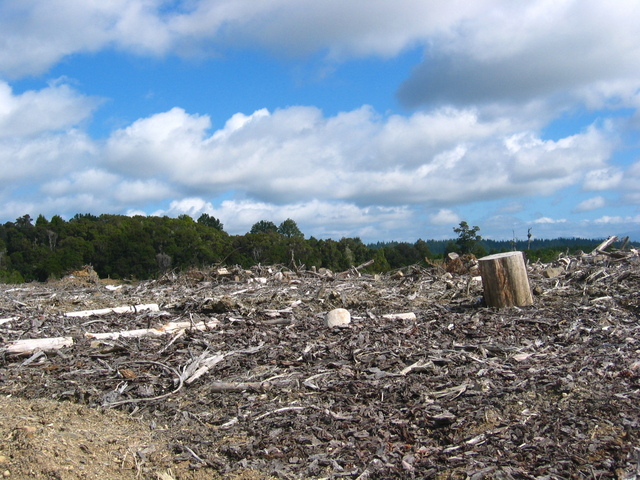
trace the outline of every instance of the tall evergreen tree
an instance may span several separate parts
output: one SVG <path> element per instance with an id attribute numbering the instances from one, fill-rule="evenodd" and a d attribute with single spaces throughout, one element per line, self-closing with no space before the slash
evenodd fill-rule
<path id="1" fill-rule="evenodd" d="M 466 221 L 462 221 L 457 228 L 452 229 L 458 236 L 456 242 L 462 254 L 472 253 L 478 242 L 482 240 L 481 236 L 476 233 L 481 229 L 478 226 L 470 227 Z"/>
<path id="2" fill-rule="evenodd" d="M 288 238 L 295 237 L 302 237 L 304 236 L 298 227 L 295 221 L 289 218 L 288 218 L 279 225 L 278 229 L 278 233 Z"/>
<path id="3" fill-rule="evenodd" d="M 251 228 L 250 233 L 254 234 L 259 233 L 267 233 L 272 232 L 276 233 L 278 231 L 278 227 L 273 222 L 264 220 L 260 220 L 254 224 Z"/>
<path id="4" fill-rule="evenodd" d="M 218 219 L 206 213 L 204 213 L 198 218 L 197 223 L 223 231 L 223 223 Z"/>

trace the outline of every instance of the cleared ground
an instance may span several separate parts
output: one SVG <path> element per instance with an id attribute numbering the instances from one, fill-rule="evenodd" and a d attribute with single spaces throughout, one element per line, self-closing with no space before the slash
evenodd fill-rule
<path id="1" fill-rule="evenodd" d="M 156 281 L 113 286 L 82 275 L 52 283 L 0 287 L 0 330 L 4 353 L 0 361 L 0 472 L 9 478 L 83 479 L 88 478 L 202 479 L 207 478 L 504 478 L 636 478 L 639 451 L 640 393 L 640 269 L 637 255 L 629 254 L 619 257 L 591 256 L 569 258 L 556 265 L 565 269 L 546 272 L 547 264 L 528 267 L 535 305 L 496 311 L 482 306 L 482 290 L 473 270 L 451 274 L 438 267 L 409 269 L 403 276 L 330 275 L 273 268 L 197 271 Z M 5 349 L 18 339 L 71 337 L 74 345 L 57 350 L 11 355 Z M 155 328 L 172 322 L 186 322 L 195 327 L 160 335 L 98 340 L 85 334 Z M 156 303 L 161 310 L 69 318 L 64 312 Z M 334 308 L 347 308 L 353 320 L 346 328 L 330 329 L 324 325 L 324 313 Z"/>

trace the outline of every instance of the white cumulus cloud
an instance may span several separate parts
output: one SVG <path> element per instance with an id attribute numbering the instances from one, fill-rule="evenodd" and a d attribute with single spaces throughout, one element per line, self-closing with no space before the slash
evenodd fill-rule
<path id="1" fill-rule="evenodd" d="M 614 5 L 606 4 L 596 0 L 553 2 L 540 0 L 529 2 L 498 2 L 472 18 L 456 19 L 443 33 L 432 36 L 423 62 L 401 88 L 399 95 L 409 105 L 449 104 L 460 105 L 502 103 L 525 104 L 537 98 L 549 99 L 558 108 L 566 108 L 571 98 L 580 100 L 590 107 L 600 108 L 615 95 L 627 102 L 631 101 L 636 90 L 640 66 L 636 60 L 640 52 L 640 38 L 635 34 L 640 17 L 640 10 L 631 2 L 619 2 Z"/>
<path id="2" fill-rule="evenodd" d="M 72 128 L 87 119 L 99 104 L 99 100 L 86 97 L 74 90 L 69 85 L 54 82 L 46 88 L 37 91 L 33 90 L 16 95 L 8 83 L 0 81 L 0 140 L 24 136 L 29 136 Z"/>
<path id="3" fill-rule="evenodd" d="M 574 208 L 573 212 L 585 212 L 595 210 L 603 207 L 606 205 L 606 201 L 604 197 L 600 196 L 596 196 L 585 200 L 581 202 Z"/>
<path id="4" fill-rule="evenodd" d="M 304 233 L 312 230 L 314 235 L 321 238 L 325 237 L 360 236 L 371 239 L 393 238 L 390 233 L 407 225 L 413 213 L 405 207 L 370 207 L 362 208 L 349 203 L 314 200 L 307 202 L 299 202 L 283 205 L 247 200 L 224 200 L 218 207 L 200 197 L 192 197 L 172 201 L 168 209 L 154 211 L 153 215 L 165 215 L 175 217 L 184 213 L 196 219 L 204 212 L 223 221 L 225 231 L 235 234 L 243 234 L 249 231 L 252 225 L 262 220 L 272 221 L 277 224 L 288 218 L 293 218 Z"/>
<path id="5" fill-rule="evenodd" d="M 533 221 L 532 223 L 537 224 L 559 224 L 566 223 L 568 219 L 555 219 L 548 217 L 542 217 Z"/>
<path id="6" fill-rule="evenodd" d="M 595 224 L 607 224 L 605 225 L 614 224 L 624 224 L 628 225 L 631 224 L 640 223 L 640 215 L 632 216 L 610 216 L 606 215 L 599 218 L 594 221 Z"/>
<path id="7" fill-rule="evenodd" d="M 604 168 L 593 170 L 586 172 L 585 178 L 583 184 L 583 189 L 587 191 L 597 191 L 615 188 L 620 184 L 623 179 L 623 173 L 618 168 L 612 167 Z"/>
<path id="8" fill-rule="evenodd" d="M 163 0 L 112 0 L 108 2 L 56 0 L 5 0 L 0 6 L 0 43 L 5 46 L 0 52 L 0 74 L 18 76 L 42 72 L 66 56 L 76 53 L 93 52 L 110 47 L 145 55 L 179 54 L 189 56 L 215 54 L 230 48 L 246 47 L 266 49 L 277 54 L 299 56 L 326 50 L 328 58 L 341 60 L 355 56 L 376 55 L 386 57 L 392 56 L 458 24 L 483 12 L 493 1 L 464 2 L 459 0 L 430 4 L 415 0 L 401 0 L 391 3 L 384 0 L 370 0 L 365 4 L 332 0 L 302 3 L 295 0 L 267 0 L 258 2 L 246 0 L 197 0 L 170 2 Z"/>
<path id="9" fill-rule="evenodd" d="M 408 204 L 453 205 L 473 200 L 502 198 L 509 195 L 548 194 L 579 181 L 582 173 L 605 165 L 611 149 L 608 139 L 596 128 L 557 141 L 543 140 L 531 132 L 512 133 L 510 122 L 470 119 L 467 111 L 450 111 L 429 115 L 419 112 L 405 119 L 402 134 L 398 133 L 398 117 L 383 118 L 367 107 L 325 118 L 318 108 L 298 106 L 269 112 L 261 109 L 250 115 L 236 115 L 220 130 L 210 133 L 210 119 L 206 116 L 193 115 L 177 108 L 134 122 L 131 126 L 115 131 L 107 142 L 106 155 L 110 166 L 122 174 L 168 181 L 178 189 L 198 195 L 204 192 L 214 195 L 227 190 L 239 190 L 256 199 L 277 204 L 288 203 L 293 199 L 308 201 L 319 198 L 365 205 L 403 205 Z M 467 135 L 448 126 L 458 120 L 466 125 Z M 503 142 L 495 134 L 501 131 L 508 137 Z M 439 138 L 435 133 L 445 130 L 452 132 Z"/>
<path id="10" fill-rule="evenodd" d="M 461 221 L 461 217 L 456 213 L 451 210 L 447 209 L 441 209 L 436 213 L 429 215 L 430 224 L 439 225 L 453 225 L 457 224 Z"/>
<path id="11" fill-rule="evenodd" d="M 67 0 L 6 0 L 0 3 L 0 196 L 4 218 L 34 210 L 45 213 L 116 212 L 210 213 L 238 233 L 258 220 L 293 218 L 320 235 L 425 236 L 422 227 L 455 224 L 465 204 L 494 201 L 499 213 L 521 215 L 529 199 L 559 195 L 566 187 L 601 193 L 577 204 L 572 212 L 547 211 L 533 223 L 559 231 L 587 211 L 614 206 L 613 188 L 623 204 L 640 204 L 640 161 L 630 166 L 615 157 L 629 137 L 637 139 L 638 117 L 620 109 L 640 107 L 640 37 L 637 33 L 640 11 L 634 2 L 583 0 L 514 2 L 510 0 L 443 1 L 397 0 L 301 2 L 297 0 L 113 0 L 108 2 Z M 293 58 L 293 69 L 324 62 L 328 70 L 354 58 L 393 57 L 414 49 L 424 49 L 423 61 L 409 72 L 397 95 L 411 113 L 384 113 L 366 105 L 326 115 L 320 107 L 287 103 L 281 107 L 234 113 L 222 128 L 213 129 L 211 117 L 171 103 L 95 140 L 88 125 L 102 100 L 84 94 L 63 78 L 38 89 L 16 91 L 5 79 L 36 78 L 71 55 L 80 64 L 84 54 L 137 55 L 144 57 L 189 56 L 202 61 L 246 53 Z M 584 125 L 565 135 L 544 129 L 573 114 Z M 597 225 L 632 216 L 610 212 Z"/>

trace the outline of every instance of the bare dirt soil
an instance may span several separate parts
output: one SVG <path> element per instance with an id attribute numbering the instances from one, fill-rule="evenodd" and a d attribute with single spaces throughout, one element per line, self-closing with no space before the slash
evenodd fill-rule
<path id="1" fill-rule="evenodd" d="M 155 281 L 113 285 L 81 273 L 54 283 L 0 286 L 0 474 L 7 478 L 78 479 L 240 479 L 297 478 L 572 479 L 640 479 L 640 259 L 635 251 L 614 256 L 598 254 L 564 258 L 553 265 L 529 265 L 529 277 L 535 296 L 535 305 L 495 310 L 482 305 L 482 287 L 472 263 L 456 265 L 452 274 L 440 267 L 404 269 L 404 275 L 362 276 L 355 269 L 340 275 L 311 271 L 291 272 L 284 268 L 214 269 L 167 276 Z M 70 340 L 67 347 L 14 352 L 20 340 L 60 337 Z M 131 312 L 67 317 L 66 312 L 157 303 L 159 311 L 133 308 Z M 324 314 L 335 308 L 346 308 L 351 314 L 351 324 L 341 328 L 326 328 Z M 99 339 L 95 334 L 138 331 Z"/>

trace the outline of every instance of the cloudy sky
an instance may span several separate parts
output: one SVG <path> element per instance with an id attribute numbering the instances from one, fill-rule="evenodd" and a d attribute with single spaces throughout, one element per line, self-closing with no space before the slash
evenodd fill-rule
<path id="1" fill-rule="evenodd" d="M 244 234 L 256 221 L 294 219 L 306 236 L 326 237 L 359 236 L 365 241 L 449 238 L 461 220 L 480 227 L 480 233 L 492 239 L 526 238 L 528 228 L 538 239 L 562 236 L 601 237 L 640 230 L 640 2 L 587 0 L 197 0 L 0 0 L 0 222 L 12 221 L 23 214 L 72 217 L 75 213 L 216 216 L 231 234 Z"/>

